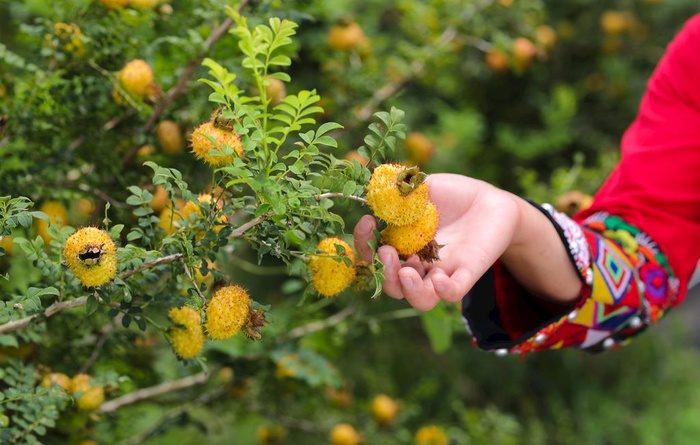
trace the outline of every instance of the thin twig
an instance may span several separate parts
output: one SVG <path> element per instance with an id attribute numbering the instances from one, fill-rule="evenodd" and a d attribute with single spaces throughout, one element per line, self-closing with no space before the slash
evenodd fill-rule
<path id="1" fill-rule="evenodd" d="M 188 265 L 183 262 L 183 267 L 186 275 L 188 279 L 189 279 L 197 293 L 201 299 L 202 303 L 206 303 L 207 299 L 206 298 L 201 291 L 196 281 L 193 277 Z"/>
<path id="2" fill-rule="evenodd" d="M 293 339 L 300 338 L 310 333 L 316 332 L 333 326 L 338 324 L 353 314 L 355 310 L 355 306 L 348 306 L 339 312 L 325 319 L 316 321 L 303 325 L 291 330 L 286 336 L 278 338 L 278 343 L 282 343 Z"/>
<path id="3" fill-rule="evenodd" d="M 367 204 L 367 200 L 361 197 L 353 195 L 347 195 L 340 193 L 329 192 L 327 193 L 323 193 L 316 196 L 317 199 L 320 200 L 326 198 L 345 198 L 363 203 L 363 204 Z"/>
<path id="4" fill-rule="evenodd" d="M 268 215 L 261 215 L 243 224 L 237 228 L 232 232 L 230 236 L 234 238 L 241 237 L 248 230 L 260 224 L 265 221 L 268 217 Z"/>
<path id="5" fill-rule="evenodd" d="M 109 337 L 114 331 L 114 323 L 110 323 L 105 325 L 101 331 L 101 334 L 96 343 L 90 356 L 82 366 L 78 372 L 80 374 L 86 373 L 97 360 L 102 350 L 104 345 Z"/>
<path id="6" fill-rule="evenodd" d="M 104 403 L 99 409 L 98 412 L 103 414 L 112 413 L 125 406 L 131 405 L 139 402 L 157 397 L 164 394 L 188 388 L 205 383 L 212 373 L 202 372 L 197 374 L 183 378 L 178 380 L 168 381 L 162 383 L 151 387 L 140 389 Z"/>
<path id="7" fill-rule="evenodd" d="M 88 297 L 84 296 L 75 299 L 55 302 L 47 308 L 41 313 L 25 317 L 21 319 L 10 321 L 1 325 L 0 326 L 0 334 L 4 334 L 18 330 L 23 328 L 30 324 L 34 319 L 40 316 L 48 318 L 62 311 L 85 305 L 87 301 Z"/>
<path id="8" fill-rule="evenodd" d="M 126 271 L 119 275 L 121 279 L 126 279 L 145 270 L 151 269 L 160 265 L 167 264 L 180 260 L 183 256 L 183 253 L 176 253 L 148 262 L 146 262 L 141 266 L 135 269 L 130 270 Z"/>

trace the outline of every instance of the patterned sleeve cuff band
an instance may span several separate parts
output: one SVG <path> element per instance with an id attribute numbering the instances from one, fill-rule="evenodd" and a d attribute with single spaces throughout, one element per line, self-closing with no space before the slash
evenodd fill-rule
<path id="1" fill-rule="evenodd" d="M 546 215 L 556 228 L 582 281 L 581 295 L 575 306 L 555 311 L 547 310 L 538 300 L 519 285 L 498 261 L 463 300 L 463 317 L 475 344 L 480 348 L 501 354 L 530 352 L 549 349 L 574 348 L 595 352 L 612 349 L 627 343 L 629 339 L 660 319 L 675 304 L 679 284 L 663 254 L 651 238 L 619 217 L 600 212 L 591 216 L 580 224 L 546 204 L 540 207 L 532 203 Z"/>

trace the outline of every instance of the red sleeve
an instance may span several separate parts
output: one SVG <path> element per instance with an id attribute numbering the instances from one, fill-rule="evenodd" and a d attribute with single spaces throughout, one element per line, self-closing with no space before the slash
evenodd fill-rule
<path id="1" fill-rule="evenodd" d="M 622 138 L 621 161 L 596 195 L 593 206 L 574 218 L 579 222 L 598 211 L 604 211 L 620 217 L 644 231 L 657 243 L 666 256 L 681 285 L 677 303 L 684 298 L 689 280 L 700 258 L 700 13 L 688 21 L 670 44 L 649 80 L 647 90 L 642 99 L 638 115 Z"/>

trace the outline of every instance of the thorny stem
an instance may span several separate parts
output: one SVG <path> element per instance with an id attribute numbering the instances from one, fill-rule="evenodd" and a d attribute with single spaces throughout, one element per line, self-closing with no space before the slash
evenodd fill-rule
<path id="1" fill-rule="evenodd" d="M 353 195 L 346 195 L 342 193 L 334 192 L 329 192 L 327 193 L 323 193 L 316 196 L 316 199 L 319 200 L 326 198 L 345 198 L 366 204 L 367 204 L 367 200 L 361 197 Z"/>

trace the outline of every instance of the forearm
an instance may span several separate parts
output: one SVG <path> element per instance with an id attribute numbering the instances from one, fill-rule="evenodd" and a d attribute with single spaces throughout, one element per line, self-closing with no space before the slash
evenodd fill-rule
<path id="1" fill-rule="evenodd" d="M 558 303 L 573 303 L 579 297 L 581 288 L 581 281 L 574 266 L 569 259 L 567 251 L 555 228 L 545 215 L 531 204 L 520 198 L 512 195 L 517 204 L 519 223 L 509 246 L 500 258 L 502 262 L 518 282 L 536 296 Z"/>

